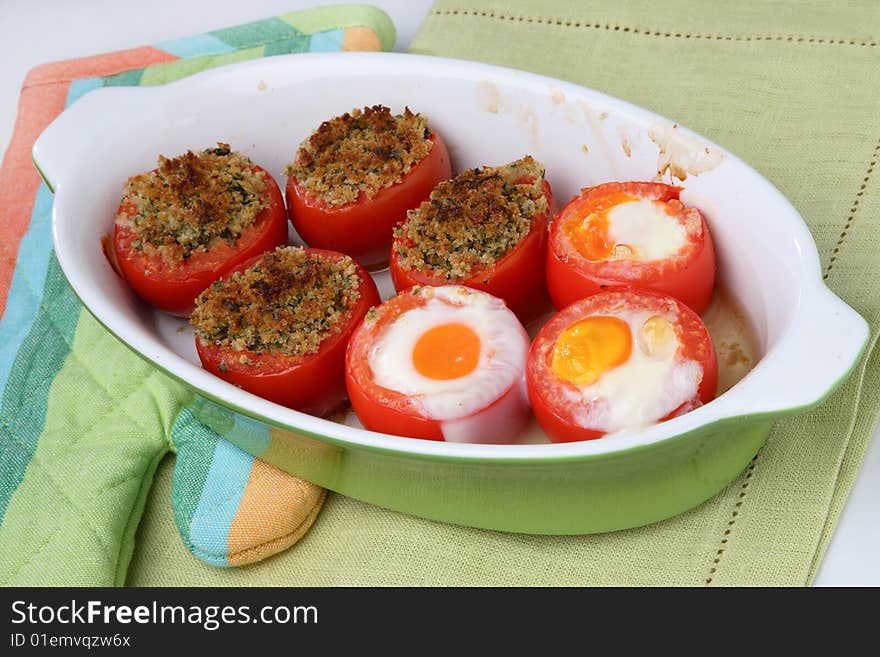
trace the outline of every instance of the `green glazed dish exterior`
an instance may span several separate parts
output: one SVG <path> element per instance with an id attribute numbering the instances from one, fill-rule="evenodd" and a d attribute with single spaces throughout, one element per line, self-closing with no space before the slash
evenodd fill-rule
<path id="1" fill-rule="evenodd" d="M 696 506 L 717 493 L 748 465 L 768 436 L 773 420 L 741 418 L 705 426 L 682 436 L 624 453 L 568 458 L 564 466 L 553 460 L 477 461 L 470 459 L 435 459 L 335 445 L 297 432 L 274 427 L 198 397 L 190 408 L 198 419 L 235 445 L 281 469 L 334 491 L 390 509 L 434 520 L 495 530 L 544 534 L 588 534 L 625 529 L 660 521 Z"/>

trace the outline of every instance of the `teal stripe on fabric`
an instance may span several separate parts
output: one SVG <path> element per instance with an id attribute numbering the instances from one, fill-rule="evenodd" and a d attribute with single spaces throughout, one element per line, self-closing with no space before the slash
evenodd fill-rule
<path id="1" fill-rule="evenodd" d="M 106 77 L 103 80 L 105 86 L 139 86 L 142 77 L 144 72 L 144 68 L 139 68 Z"/>
<path id="2" fill-rule="evenodd" d="M 224 29 L 217 30 L 209 33 L 213 36 L 228 44 L 236 49 L 256 47 L 260 45 L 291 38 L 297 36 L 304 36 L 291 25 L 277 18 L 271 18 L 265 20 Z"/>
<path id="3" fill-rule="evenodd" d="M 192 37 L 162 42 L 156 45 L 155 47 L 182 58 L 219 54 L 235 51 L 235 48 L 212 34 L 208 33 Z"/>
<path id="4" fill-rule="evenodd" d="M 68 107 L 85 94 L 93 90 L 104 86 L 104 79 L 99 76 L 94 78 L 86 78 L 74 80 L 70 83 L 66 103 Z"/>
<path id="5" fill-rule="evenodd" d="M 230 440 L 247 452 L 253 455 L 260 455 L 268 448 L 271 442 L 271 437 L 268 425 L 252 418 L 236 413 L 234 417 L 234 424 L 230 431 L 224 433 L 223 437 Z"/>
<path id="6" fill-rule="evenodd" d="M 207 477 L 200 501 L 190 526 L 190 540 L 200 557 L 216 565 L 228 566 L 228 540 L 230 527 L 237 511 L 249 479 L 254 457 L 241 450 L 224 440 L 220 440 L 217 444 L 210 470 Z"/>
<path id="7" fill-rule="evenodd" d="M 235 425 L 235 412 L 228 408 L 197 395 L 186 410 L 187 413 L 191 413 L 194 418 L 217 434 L 222 435 L 227 434 Z"/>
<path id="8" fill-rule="evenodd" d="M 271 442 L 271 437 L 268 425 L 252 418 L 239 414 L 232 410 L 198 396 L 188 409 L 199 422 L 223 438 L 229 439 L 246 451 L 253 455 L 259 456 L 268 448 Z"/>
<path id="9" fill-rule="evenodd" d="M 311 37 L 305 35 L 297 34 L 286 39 L 275 41 L 265 44 L 264 49 L 263 56 L 270 56 L 290 54 L 291 53 L 308 52 Z"/>
<path id="10" fill-rule="evenodd" d="M 22 479 L 34 453 L 45 423 L 49 389 L 55 376 L 66 360 L 82 307 L 68 286 L 53 253 L 51 235 L 51 215 L 52 197 L 47 185 L 41 184 L 37 192 L 28 229 L 20 244 L 6 311 L 0 320 L 10 333 L 0 333 L 0 476 L 0 525 L 12 496 Z M 69 85 L 65 106 L 69 106 L 84 94 L 102 85 L 102 78 L 88 78 L 74 81 Z"/>
<path id="11" fill-rule="evenodd" d="M 344 35 L 344 31 L 339 29 L 316 33 L 312 35 L 309 47 L 309 52 L 336 52 L 342 50 Z"/>
<path id="12" fill-rule="evenodd" d="M 49 391 L 55 377 L 67 358 L 81 311 L 81 305 L 70 289 L 53 253 L 49 260 L 43 299 L 44 306 L 53 312 L 39 312 L 15 357 L 0 406 L 0 507 L 0 524 L 5 513 L 12 495 L 22 480 L 35 451 L 45 423 Z"/>
<path id="13" fill-rule="evenodd" d="M 215 449 L 219 438 L 217 434 L 202 425 L 188 407 L 181 410 L 172 427 L 171 440 L 177 451 L 173 475 L 172 492 L 172 507 L 176 525 L 185 543 L 189 544 L 190 527 L 197 508 L 212 461 Z"/>
<path id="14" fill-rule="evenodd" d="M 27 334 L 28 330 L 40 309 L 50 254 L 52 194 L 44 182 L 38 189 L 28 229 L 21 241 L 7 300 L 6 311 L 0 318 L 0 397 L 5 387 L 16 355 Z"/>

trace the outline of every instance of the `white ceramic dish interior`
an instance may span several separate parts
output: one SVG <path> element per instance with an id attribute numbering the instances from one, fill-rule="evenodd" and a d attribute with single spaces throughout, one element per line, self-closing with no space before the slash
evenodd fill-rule
<path id="1" fill-rule="evenodd" d="M 140 354 L 207 397 L 276 426 L 294 428 L 337 442 L 424 455 L 522 459 L 600 454 L 649 444 L 725 418 L 788 413 L 817 403 L 833 390 L 855 363 L 869 333 L 865 321 L 823 285 L 817 251 L 809 230 L 792 205 L 765 179 L 732 154 L 667 119 L 595 91 L 544 77 L 471 62 L 406 55 L 352 53 L 280 56 L 219 68 L 158 88 L 104 88 L 85 95 L 48 127 L 34 147 L 34 160 L 54 191 L 53 233 L 57 258 L 76 294 L 101 323 Z M 557 197 L 564 202 L 582 187 L 610 180 L 652 180 L 663 174 L 687 172 L 682 199 L 704 210 L 715 240 L 720 275 L 749 316 L 762 358 L 744 379 L 713 402 L 683 416 L 639 432 L 596 441 L 554 445 L 480 445 L 428 442 L 384 435 L 306 415 L 263 400 L 222 381 L 199 368 L 190 332 L 178 332 L 180 322 L 145 307 L 113 271 L 102 254 L 100 236 L 110 231 L 124 180 L 154 166 L 158 153 L 170 155 L 224 141 L 251 157 L 284 183 L 282 172 L 301 141 L 323 120 L 356 107 L 379 103 L 423 112 L 448 143 L 455 171 L 471 166 L 503 163 L 530 153 L 545 164 Z M 385 297 L 391 292 L 387 275 L 378 277 Z"/>

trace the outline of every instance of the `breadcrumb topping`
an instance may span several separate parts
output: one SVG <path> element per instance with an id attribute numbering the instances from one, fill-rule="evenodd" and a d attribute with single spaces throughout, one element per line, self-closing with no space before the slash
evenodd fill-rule
<path id="1" fill-rule="evenodd" d="M 191 151 L 171 159 L 159 155 L 157 170 L 130 177 L 124 186 L 123 209 L 116 217 L 117 224 L 129 226 L 137 238 L 132 243 L 134 248 L 152 255 L 160 255 L 170 263 L 179 263 L 195 253 L 209 250 L 220 240 L 234 245 L 244 230 L 253 225 L 257 216 L 267 205 L 263 195 L 267 186 L 266 173 L 254 169 L 255 165 L 249 158 L 230 150 L 229 144 L 219 143 L 214 147 L 195 154 Z"/>
<path id="2" fill-rule="evenodd" d="M 249 268 L 214 283 L 199 295 L 191 320 L 197 335 L 205 342 L 239 351 L 246 350 L 258 353 L 275 352 L 302 357 L 316 352 L 325 339 L 339 332 L 343 320 L 360 298 L 359 279 L 354 261 L 348 256 L 332 260 L 299 247 L 285 246 L 265 254 Z M 248 358 L 243 353 L 241 362 L 246 363 Z"/>
<path id="3" fill-rule="evenodd" d="M 374 197 L 380 190 L 402 181 L 403 177 L 430 152 L 432 144 L 426 116 L 414 114 L 406 107 L 402 115 L 393 115 L 388 107 L 376 105 L 362 110 L 356 109 L 322 123 L 299 148 L 295 162 L 286 167 L 285 174 L 294 177 L 302 188 L 328 205 L 337 206 L 357 201 L 362 192 L 368 199 Z"/>
<path id="4" fill-rule="evenodd" d="M 544 167 L 530 156 L 505 165 L 471 169 L 452 179 L 437 185 L 426 202 L 408 213 L 406 222 L 394 229 L 395 245 L 402 268 L 408 270 L 430 270 L 443 275 L 449 281 L 466 279 L 476 270 L 490 266 L 514 248 L 529 232 L 532 218 L 547 211 L 548 206 L 543 187 Z"/>

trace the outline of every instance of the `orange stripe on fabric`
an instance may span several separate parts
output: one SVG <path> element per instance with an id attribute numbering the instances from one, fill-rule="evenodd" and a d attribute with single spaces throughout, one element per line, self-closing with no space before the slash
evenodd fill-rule
<path id="1" fill-rule="evenodd" d="M 0 316 L 5 310 L 19 244 L 29 225 L 35 195 L 40 183 L 40 177 L 31 160 L 31 151 L 34 141 L 45 128 L 65 107 L 70 80 L 79 78 L 105 76 L 151 65 L 176 60 L 175 56 L 152 47 L 145 47 L 115 53 L 45 64 L 32 70 L 26 78 L 19 101 L 17 119 L 11 139 L 0 169 Z"/>
<path id="2" fill-rule="evenodd" d="M 112 75 L 134 69 L 177 60 L 177 56 L 150 46 L 74 59 L 48 63 L 34 68 L 27 75 L 23 86 L 26 88 L 30 86 L 68 82 L 75 79 Z"/>
<path id="3" fill-rule="evenodd" d="M 36 138 L 42 131 L 64 108 L 68 89 L 68 84 L 23 89 L 19 102 L 19 109 L 14 131 L 0 169 L 0 315 L 4 313 L 15 264 L 15 257 L 21 240 L 29 225 L 36 191 L 40 183 L 40 177 L 31 160 L 31 148 Z"/>
<path id="4" fill-rule="evenodd" d="M 292 545 L 310 528 L 323 503 L 325 492 L 322 488 L 284 472 L 258 459 L 254 459 L 249 479 L 237 511 L 229 530 L 228 541 L 228 561 L 231 566 L 237 566 L 263 559 Z"/>

